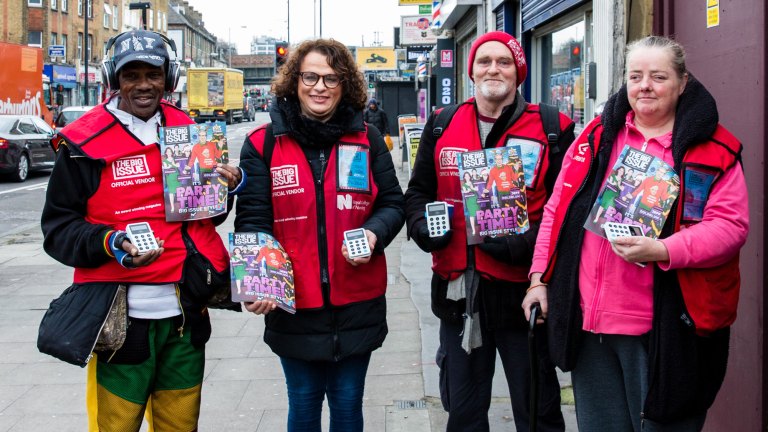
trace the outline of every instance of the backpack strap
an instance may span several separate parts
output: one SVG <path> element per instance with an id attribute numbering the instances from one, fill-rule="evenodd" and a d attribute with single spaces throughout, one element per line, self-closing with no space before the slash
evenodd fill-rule
<path id="1" fill-rule="evenodd" d="M 550 153 L 552 155 L 558 154 L 561 150 L 559 147 L 558 143 L 561 131 L 560 128 L 560 118 L 558 109 L 553 105 L 540 103 L 539 108 L 544 131 L 547 137 Z"/>
<path id="2" fill-rule="evenodd" d="M 440 137 L 447 126 L 459 108 L 460 104 L 454 104 L 443 107 L 436 115 L 433 126 L 433 135 L 436 139 Z"/>
<path id="3" fill-rule="evenodd" d="M 264 145 L 262 151 L 262 157 L 268 169 L 270 168 L 271 164 L 271 159 L 275 145 L 276 141 L 272 128 L 272 124 L 270 123 L 266 126 L 265 130 Z"/>

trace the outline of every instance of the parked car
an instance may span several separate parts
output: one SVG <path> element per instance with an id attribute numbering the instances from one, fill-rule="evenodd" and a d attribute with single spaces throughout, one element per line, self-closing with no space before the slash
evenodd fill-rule
<path id="1" fill-rule="evenodd" d="M 29 171 L 54 168 L 55 154 L 50 142 L 54 134 L 53 129 L 41 118 L 31 115 L 0 115 L 0 173 L 15 181 L 20 182 L 26 181 Z"/>
<path id="2" fill-rule="evenodd" d="M 94 106 L 70 106 L 62 109 L 56 117 L 54 124 L 54 128 L 57 129 L 63 128 L 63 127 L 77 119 Z"/>

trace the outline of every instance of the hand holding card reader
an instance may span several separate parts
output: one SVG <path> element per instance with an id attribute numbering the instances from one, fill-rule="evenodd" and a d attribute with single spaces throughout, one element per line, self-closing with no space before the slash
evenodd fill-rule
<path id="1" fill-rule="evenodd" d="M 139 255 L 143 255 L 151 250 L 158 249 L 159 247 L 152 230 L 150 226 L 147 222 L 131 223 L 127 225 L 125 230 L 128 238 L 132 244 L 138 248 Z"/>
<path id="2" fill-rule="evenodd" d="M 608 240 L 612 242 L 618 237 L 641 236 L 643 235 L 640 227 L 639 226 L 620 223 L 610 222 L 605 222 L 604 229 Z"/>
<path id="3" fill-rule="evenodd" d="M 640 226 L 611 222 L 606 222 L 604 225 L 604 229 L 607 239 L 612 242 L 619 237 L 643 236 L 642 230 Z M 636 262 L 634 263 L 642 267 L 645 267 L 645 263 Z"/>
<path id="4" fill-rule="evenodd" d="M 450 218 L 453 206 L 444 202 L 435 202 L 426 204 L 426 219 L 430 237 L 440 237 L 450 230 Z"/>
<path id="5" fill-rule="evenodd" d="M 371 255 L 371 251 L 369 245 L 367 237 L 363 228 L 349 230 L 344 232 L 344 238 L 348 253 L 350 259 L 361 257 L 366 257 Z"/>

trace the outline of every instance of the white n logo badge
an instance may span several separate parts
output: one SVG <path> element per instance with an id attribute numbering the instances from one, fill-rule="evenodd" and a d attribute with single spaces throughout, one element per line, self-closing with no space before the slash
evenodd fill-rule
<path id="1" fill-rule="evenodd" d="M 351 210 L 352 208 L 352 197 L 349 193 L 345 195 L 337 195 L 337 206 L 338 210 L 345 210 L 343 209 Z"/>

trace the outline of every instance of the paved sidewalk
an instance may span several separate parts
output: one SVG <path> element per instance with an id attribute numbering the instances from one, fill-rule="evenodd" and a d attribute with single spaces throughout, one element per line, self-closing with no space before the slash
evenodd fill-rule
<path id="1" fill-rule="evenodd" d="M 48 305 L 71 282 L 72 270 L 51 259 L 42 249 L 42 235 L 38 226 L 0 238 L 0 394 L 0 432 L 54 431 L 61 432 L 86 430 L 84 370 L 39 353 L 36 347 L 38 324 Z M 434 355 L 437 345 L 437 322 L 429 308 L 430 257 L 406 239 L 403 229 L 399 236 L 387 249 L 389 286 L 387 295 L 389 334 L 382 348 L 374 352 L 367 379 L 364 404 L 365 431 L 410 432 L 436 432 L 444 430 L 447 417 L 439 403 Z M 278 359 L 263 342 L 263 318 L 251 314 L 212 310 L 213 334 L 208 345 L 200 431 L 285 431 L 287 399 L 282 370 Z M 494 388 L 494 400 L 489 414 L 492 431 L 513 430 L 512 415 L 503 380 L 503 372 L 498 366 Z M 564 406 L 568 431 L 576 431 L 573 407 Z M 233 215 L 218 230 L 223 237 L 232 230 Z M 398 159 L 395 164 L 405 189 L 406 179 Z M 324 412 L 324 430 L 328 430 L 327 407 Z M 568 376 L 563 374 L 563 385 L 568 385 Z"/>

